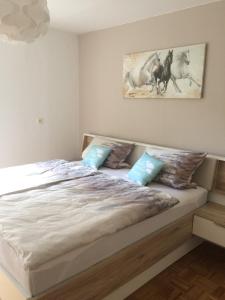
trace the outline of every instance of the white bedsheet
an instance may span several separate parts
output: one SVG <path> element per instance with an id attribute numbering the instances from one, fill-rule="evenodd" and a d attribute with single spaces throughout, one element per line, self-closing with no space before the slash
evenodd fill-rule
<path id="1" fill-rule="evenodd" d="M 0 262 L 3 266 L 1 260 L 4 256 L 4 267 L 17 283 L 19 287 L 26 296 L 36 295 L 55 285 L 84 270 L 96 263 L 138 240 L 172 222 L 204 204 L 207 198 L 207 191 L 200 187 L 194 189 L 181 191 L 157 184 L 151 184 L 156 188 L 167 192 L 179 199 L 180 203 L 168 210 L 154 217 L 148 219 L 135 225 L 129 227 L 114 234 L 105 237 L 83 248 L 78 254 L 77 251 L 73 251 L 50 261 L 38 268 L 29 272 L 24 270 L 15 256 L 14 253 L 7 244 L 0 243 Z M 114 170 L 103 168 L 100 170 L 108 174 L 125 178 L 127 174 L 128 170 Z"/>

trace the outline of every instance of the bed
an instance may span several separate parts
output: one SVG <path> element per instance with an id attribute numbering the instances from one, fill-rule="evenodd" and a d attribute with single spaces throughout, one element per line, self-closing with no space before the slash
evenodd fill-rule
<path id="1" fill-rule="evenodd" d="M 11 245 L 0 240 L 0 264 L 1 268 L 0 283 L 0 294 L 1 300 L 18 300 L 37 299 L 50 300 L 61 299 L 65 300 L 80 299 L 101 299 L 112 291 L 148 268 L 192 237 L 192 219 L 195 210 L 207 201 L 207 194 L 213 183 L 213 176 L 216 166 L 216 158 L 209 157 L 196 175 L 196 180 L 199 185 L 196 189 L 186 190 L 176 190 L 156 183 L 152 184 L 153 188 L 169 194 L 178 199 L 179 203 L 157 215 L 145 219 L 130 226 L 126 226 L 112 234 L 106 235 L 78 249 L 67 251 L 63 255 L 59 255 L 31 269 L 26 269 L 17 258 Z M 100 171 L 102 175 L 126 180 L 128 169 L 116 170 L 101 167 Z M 49 184 L 44 175 L 39 181 L 36 177 L 37 187 L 32 182 L 24 187 L 21 179 L 20 188 L 22 193 L 27 189 L 38 189 L 40 185 L 47 189 Z M 134 154 L 130 159 L 134 161 L 146 145 L 136 142 Z M 61 168 L 59 174 L 63 173 L 64 179 L 66 174 L 66 182 L 70 182 L 76 175 L 73 170 L 68 172 Z M 51 175 L 51 181 L 58 185 L 65 180 L 58 176 Z M 87 146 L 94 136 L 85 134 L 83 148 Z M 9 197 L 12 191 L 5 185 L 2 192 Z M 23 174 L 25 175 L 31 171 L 28 166 Z M 16 179 L 14 188 L 18 189 L 18 183 Z M 80 167 L 80 162 L 76 162 L 76 166 Z"/>

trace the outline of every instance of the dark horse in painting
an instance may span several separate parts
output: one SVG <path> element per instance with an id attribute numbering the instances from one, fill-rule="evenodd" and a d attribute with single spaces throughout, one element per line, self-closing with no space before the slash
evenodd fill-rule
<path id="1" fill-rule="evenodd" d="M 169 50 L 169 51 L 164 61 L 164 62 L 163 66 L 158 58 L 158 62 L 154 69 L 152 74 L 153 76 L 153 80 L 154 80 L 157 91 L 157 94 L 162 94 L 162 91 L 164 94 L 167 90 L 168 83 L 171 77 L 171 65 L 173 61 L 173 50 Z M 162 82 L 164 86 L 162 90 L 161 91 L 160 85 Z"/>

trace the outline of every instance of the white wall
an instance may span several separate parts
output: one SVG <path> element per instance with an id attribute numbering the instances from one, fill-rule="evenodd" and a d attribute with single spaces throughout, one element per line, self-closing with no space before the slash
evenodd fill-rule
<path id="1" fill-rule="evenodd" d="M 89 132 L 167 146 L 202 151 L 207 151 L 212 154 L 225 155 L 225 86 L 224 82 L 225 76 L 225 1 L 220 1 L 212 4 L 202 6 L 148 19 L 125 25 L 82 35 L 79 40 L 80 54 L 80 122 L 81 133 Z M 146 50 L 165 49 L 172 47 L 204 43 L 208 43 L 207 52 L 204 91 L 204 95 L 202 99 L 193 100 L 189 99 L 123 99 L 122 92 L 122 71 L 124 54 Z"/>
<path id="2" fill-rule="evenodd" d="M 56 158 L 75 159 L 78 155 L 79 148 L 78 141 L 79 130 L 78 109 L 78 38 L 74 35 L 54 30 L 50 30 L 48 34 L 44 37 L 31 44 L 8 44 L 0 41 L 0 167 Z M 40 117 L 44 119 L 43 124 L 38 124 L 37 119 Z"/>

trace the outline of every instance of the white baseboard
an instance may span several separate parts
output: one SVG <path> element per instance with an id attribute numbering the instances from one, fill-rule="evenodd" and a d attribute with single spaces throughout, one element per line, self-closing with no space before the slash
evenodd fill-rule
<path id="1" fill-rule="evenodd" d="M 169 266 L 186 254 L 198 246 L 202 243 L 202 239 L 195 237 L 193 237 L 193 238 L 183 244 L 178 248 L 166 256 L 161 260 L 150 268 L 133 279 L 126 284 L 119 288 L 109 295 L 102 300 L 123 300 L 150 280 L 164 270 Z"/>

